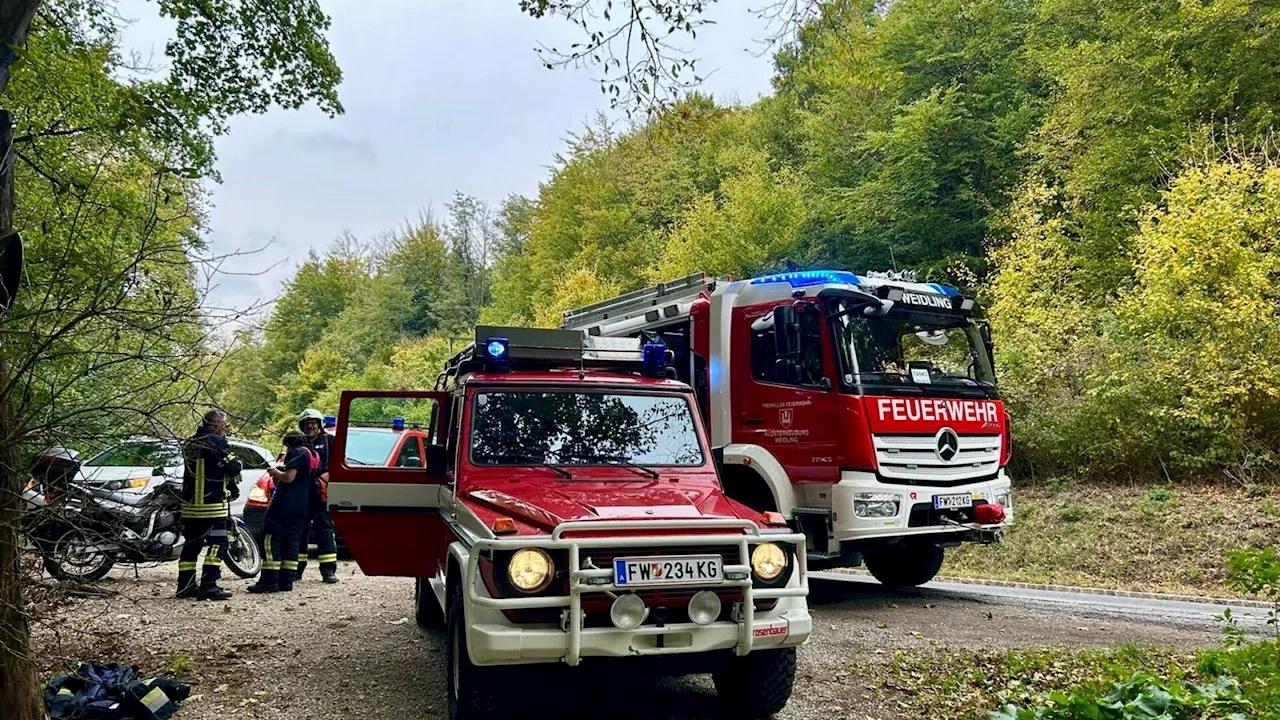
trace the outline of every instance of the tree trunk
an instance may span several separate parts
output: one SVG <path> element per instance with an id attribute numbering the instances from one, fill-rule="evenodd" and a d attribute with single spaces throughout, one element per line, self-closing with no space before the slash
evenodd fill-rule
<path id="1" fill-rule="evenodd" d="M 19 553 L 18 521 L 22 506 L 21 495 L 25 482 L 24 464 L 21 460 L 17 440 L 12 440 L 17 423 L 9 397 L 3 395 L 0 399 L 0 717 L 9 720 L 39 720 L 43 715 L 35 668 L 30 654 L 28 625 L 22 602 L 22 577 Z M 13 163 L 11 155 L 13 132 L 10 114 L 0 109 L 0 237 L 13 229 Z M 8 385 L 8 370 L 0 347 L 0 387 Z"/>

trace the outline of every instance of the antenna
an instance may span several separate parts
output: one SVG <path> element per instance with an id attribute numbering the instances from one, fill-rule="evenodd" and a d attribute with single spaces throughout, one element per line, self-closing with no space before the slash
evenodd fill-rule
<path id="1" fill-rule="evenodd" d="M 896 259 L 893 250 L 892 245 L 889 245 L 888 247 L 891 257 L 891 263 L 894 271 L 896 272 L 898 269 L 896 263 Z"/>

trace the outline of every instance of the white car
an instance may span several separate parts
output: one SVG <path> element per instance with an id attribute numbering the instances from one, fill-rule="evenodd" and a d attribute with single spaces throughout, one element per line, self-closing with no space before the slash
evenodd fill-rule
<path id="1" fill-rule="evenodd" d="M 143 493 L 163 482 L 182 483 L 183 463 L 179 442 L 175 440 L 150 437 L 135 437 L 124 441 L 82 461 L 78 481 L 87 486 L 103 488 L 126 493 Z M 231 448 L 243 465 L 239 484 L 240 495 L 231 505 L 231 515 L 241 515 L 251 489 L 263 472 L 275 459 L 275 455 L 260 446 L 240 439 L 228 438 Z"/>

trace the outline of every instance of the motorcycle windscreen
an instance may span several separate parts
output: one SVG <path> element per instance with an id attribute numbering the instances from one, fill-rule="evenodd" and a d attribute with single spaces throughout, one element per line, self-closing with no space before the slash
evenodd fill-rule
<path id="1" fill-rule="evenodd" d="M 447 417 L 448 393 L 421 391 L 357 391 L 342 391 L 331 455 L 327 503 L 336 528 L 365 575 L 433 577 L 447 544 L 448 529 L 440 510 L 439 489 L 445 480 L 438 418 Z"/>

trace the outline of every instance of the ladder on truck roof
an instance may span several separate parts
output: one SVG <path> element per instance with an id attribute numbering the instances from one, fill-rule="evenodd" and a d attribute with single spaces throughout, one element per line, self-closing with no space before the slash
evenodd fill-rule
<path id="1" fill-rule="evenodd" d="M 585 329 L 604 321 L 621 319 L 652 311 L 656 314 L 658 306 L 692 300 L 703 292 L 712 293 L 718 283 L 728 278 L 708 277 L 704 271 L 675 280 L 662 283 L 562 313 L 562 327 L 570 329 Z"/>

